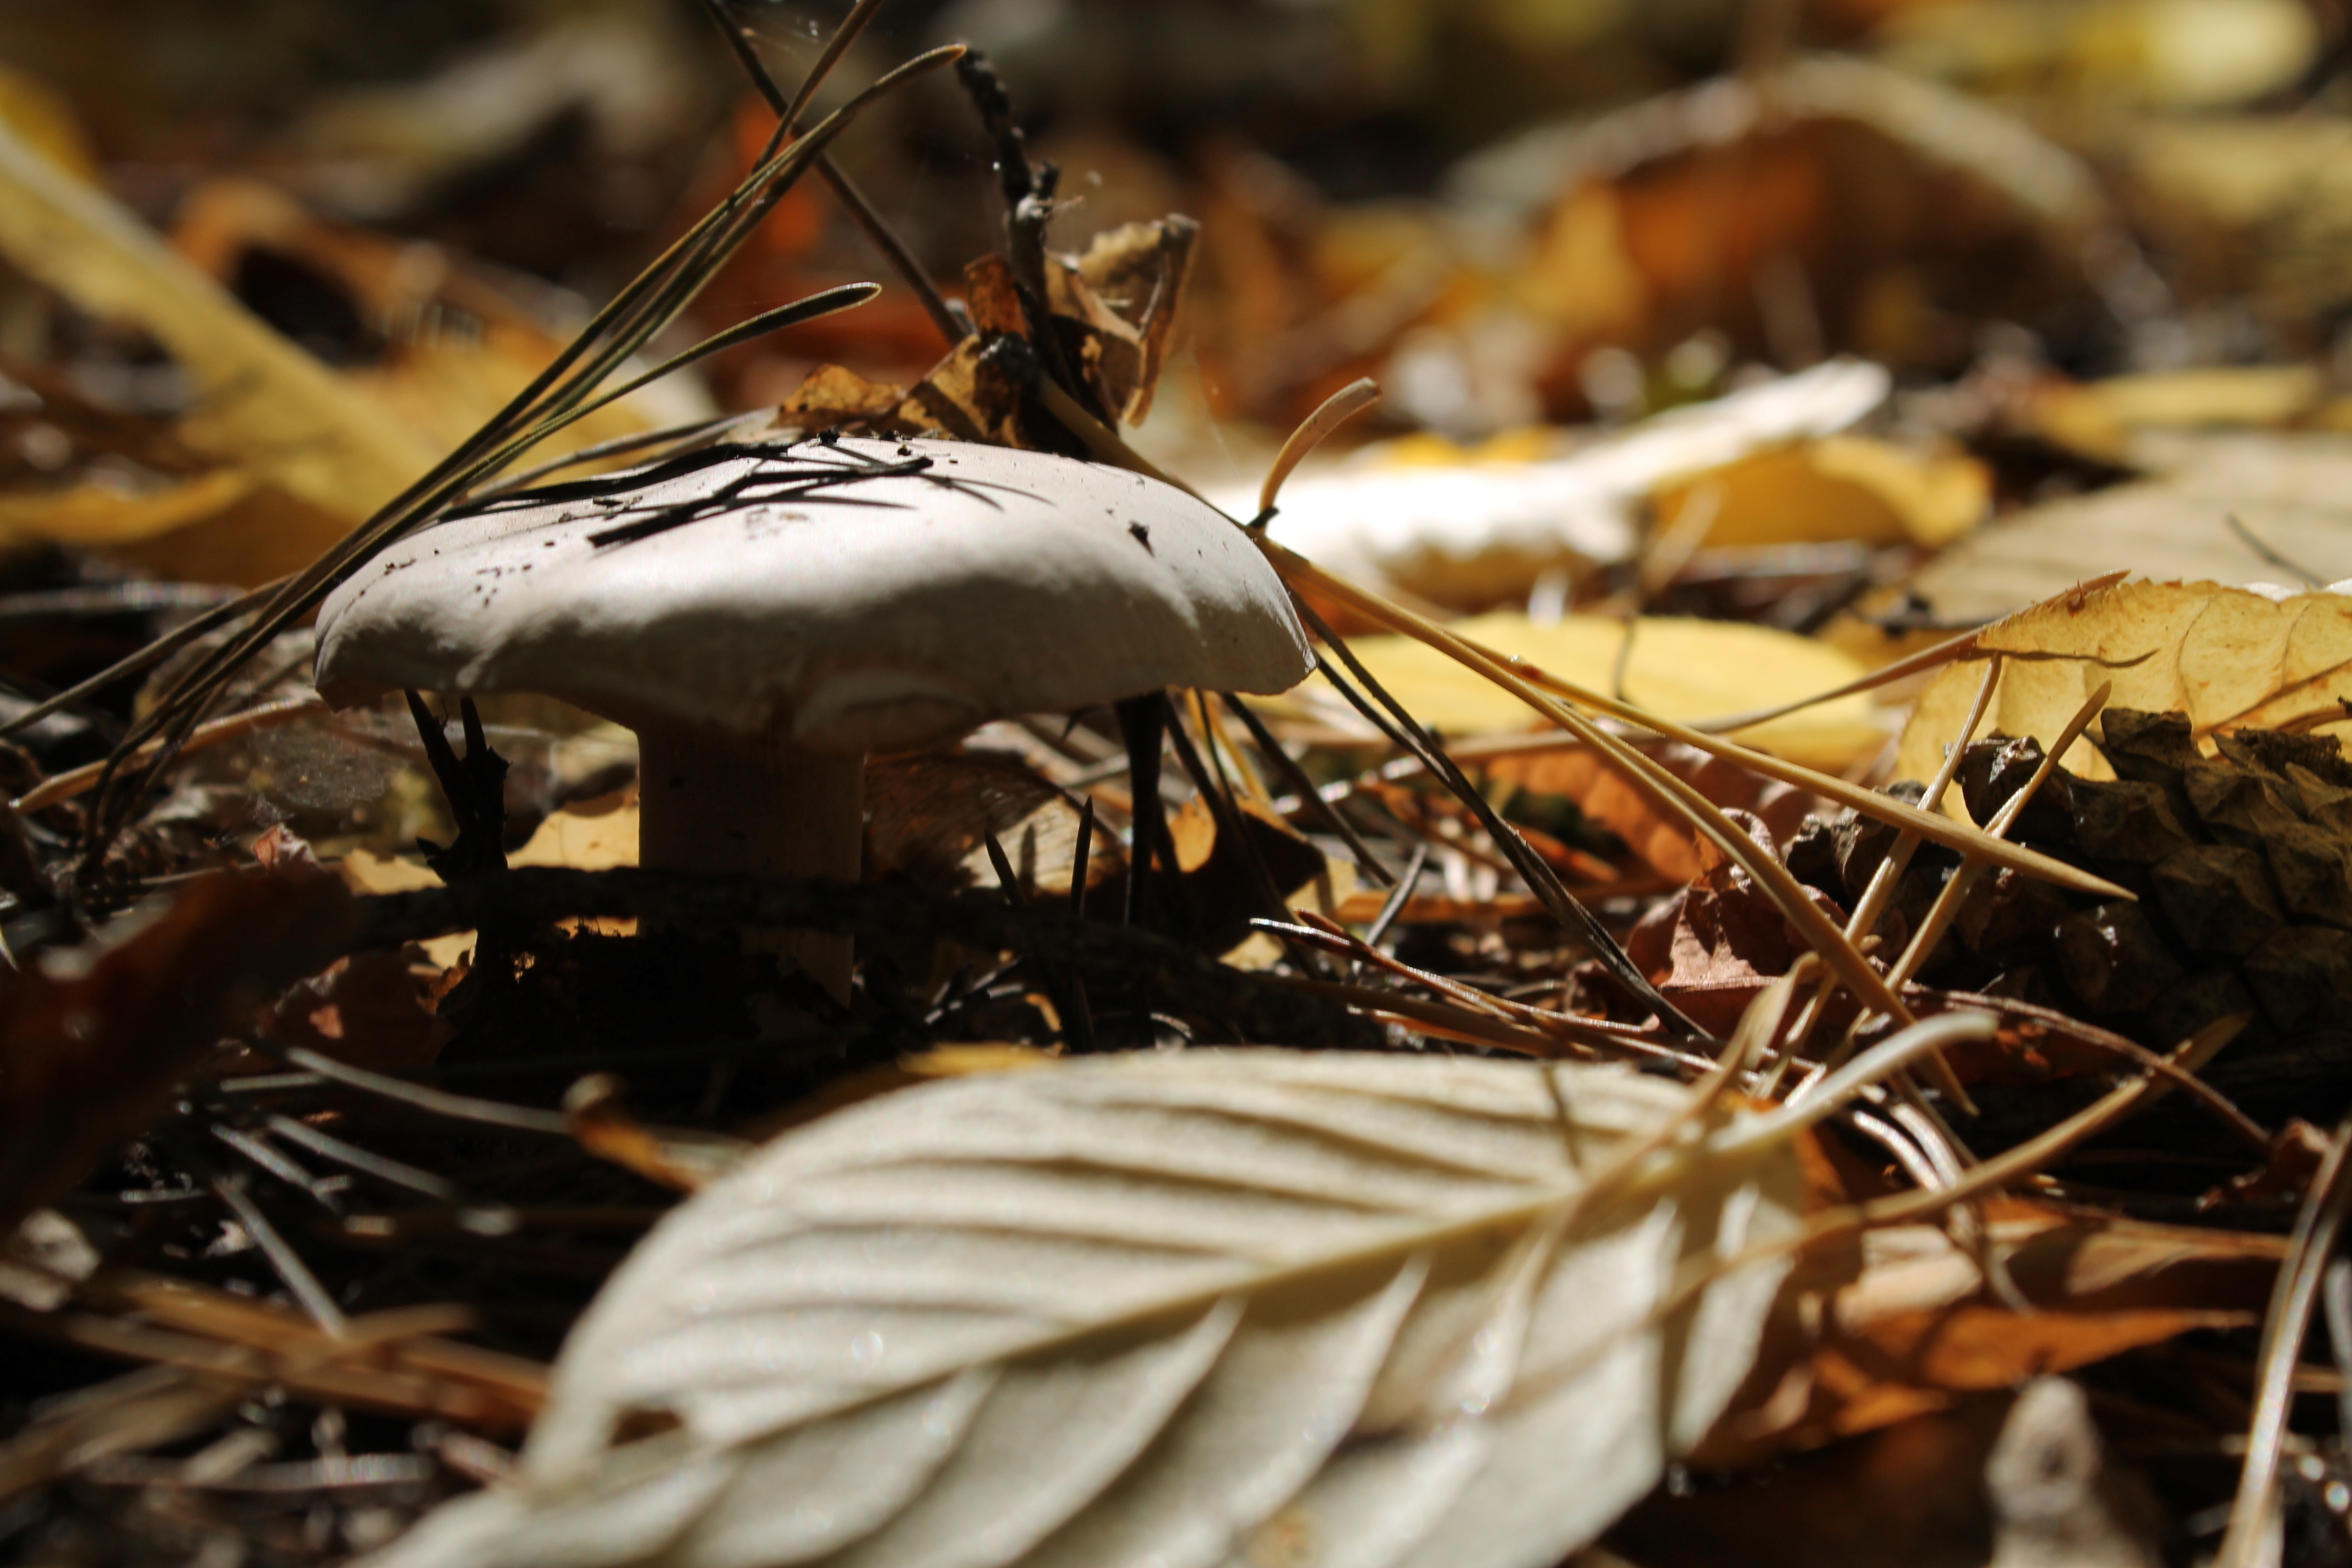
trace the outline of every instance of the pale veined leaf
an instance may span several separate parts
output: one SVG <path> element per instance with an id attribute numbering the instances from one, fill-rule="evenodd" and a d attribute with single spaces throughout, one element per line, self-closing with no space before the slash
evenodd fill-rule
<path id="1" fill-rule="evenodd" d="M 828 1563 L 838 1568 L 1543 1568 L 1599 1533 L 1708 1429 L 1747 1372 L 1801 1224 L 1801 1182 L 1790 1135 L 1622 1068 L 1323 1053 L 1200 1052 L 1100 1058 L 1036 1072 L 954 1079 L 869 1102 L 785 1135 L 677 1210 L 631 1258 L 573 1332 L 513 1484 L 447 1505 L 377 1561 L 377 1568 Z"/>

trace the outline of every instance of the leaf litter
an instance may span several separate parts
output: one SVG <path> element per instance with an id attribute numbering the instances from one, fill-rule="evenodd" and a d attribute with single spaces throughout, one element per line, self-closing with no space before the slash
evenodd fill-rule
<path id="1" fill-rule="evenodd" d="M 372 210 L 334 162 L 282 147 L 277 189 L 201 166 L 172 204 L 86 149 L 140 145 L 123 100 L 1 94 L 0 327 L 6 832 L 0 836 L 0 1124 L 9 1129 L 0 1333 L 26 1369 L 0 1388 L 0 1542 L 58 1560 L 869 1562 L 1674 1562 L 1768 1539 L 1794 1560 L 2109 1561 L 2303 1559 L 2347 1479 L 2326 1351 L 2305 1343 L 2341 1215 L 2348 867 L 2324 492 L 2343 419 L 2315 349 L 2341 300 L 2296 256 L 2327 196 L 2328 116 L 2257 112 L 2185 159 L 2178 105 L 2338 89 L 2268 11 L 2208 76 L 2160 66 L 2195 7 L 2074 6 L 2147 51 L 2120 95 L 2084 32 L 2044 31 L 2027 95 L 2106 94 L 2088 116 L 1991 107 L 1991 67 L 1913 6 L 1822 8 L 1847 54 L 1793 57 L 1770 26 L 1723 44 L 1740 70 L 1494 146 L 1418 205 L 1324 198 L 1263 123 L 1176 163 L 1014 110 L 1087 78 L 1003 55 L 908 116 L 949 165 L 843 113 L 790 147 L 769 134 L 796 99 L 766 81 L 723 129 L 722 180 L 662 212 L 709 128 L 646 129 L 703 41 L 629 22 L 652 90 L 631 99 L 568 30 L 306 122 L 317 143 L 383 157 Z M 472 495 L 550 479 L 625 509 L 633 464 L 726 464 L 741 443 L 840 430 L 1022 445 L 1189 480 L 1262 532 L 1328 654 L 1316 684 L 1268 702 L 1185 692 L 1121 711 L 999 721 L 956 746 L 876 761 L 863 886 L 768 885 L 637 868 L 631 760 L 607 725 L 529 700 L 319 716 L 298 621 L 331 583 Z M 1677 79 L 1638 31 L 1401 8 L 1360 19 L 1369 81 L 1477 146 L 1437 34 L 1494 47 L 1504 85 L 1595 49 L 1640 82 Z M 470 169 L 553 234 L 581 221 L 580 127 L 631 168 L 583 247 L 596 321 L 500 268 L 549 252 L 444 178 L 469 134 L 504 150 Z M 845 1005 L 730 935 L 776 920 L 856 935 L 861 973 Z M 458 86 L 560 76 L 587 107 L 534 142 Z M 700 334 L 709 353 L 626 404 L 596 398 Z M 65 35 L 0 22 L 37 68 L 79 79 Z M 993 163 L 1003 217 L 963 220 Z"/>

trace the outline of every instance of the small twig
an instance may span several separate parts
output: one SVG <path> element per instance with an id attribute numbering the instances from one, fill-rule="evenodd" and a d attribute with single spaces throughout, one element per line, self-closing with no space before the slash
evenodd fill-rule
<path id="1" fill-rule="evenodd" d="M 1364 1027 L 1337 1008 L 1289 994 L 1270 977 L 1232 968 L 1150 931 L 1097 921 L 1073 921 L 1062 907 L 1013 910 L 992 898 L 940 897 L 891 883 L 843 884 L 819 879 L 763 879 L 622 868 L 601 871 L 517 867 L 501 876 L 448 887 L 362 898 L 362 948 L 394 947 L 508 919 L 543 925 L 566 917 L 631 916 L 691 931 L 733 931 L 746 927 L 790 927 L 904 942 L 931 936 L 992 952 L 1014 952 L 1045 963 L 1076 966 L 1094 982 L 1142 988 L 1160 1005 L 1174 1005 L 1218 1021 L 1244 1039 L 1298 1045 L 1372 1045 Z M 562 1133 L 562 1118 L 447 1097 L 479 1119 Z M 358 1081 L 356 1070 L 309 1052 L 289 1052 L 284 1059 L 344 1081 Z M 431 1091 L 366 1074 L 368 1086 L 434 1109 Z"/>
<path id="2" fill-rule="evenodd" d="M 2308 588 L 2318 589 L 2326 585 L 2326 580 L 2281 552 L 2256 535 L 2238 514 L 2231 512 L 2225 514 L 2225 523 L 2236 537 L 2265 563 L 2294 575 Z"/>
<path id="3" fill-rule="evenodd" d="M 1051 163 L 1029 163 L 1025 138 L 1001 79 L 981 52 L 970 49 L 957 63 L 956 73 L 995 147 L 1001 191 L 1006 205 L 1007 260 L 1029 331 L 1027 335 L 1051 383 L 1097 419 L 1108 419 L 1108 414 L 1095 405 L 1093 393 L 1070 363 L 1052 314 L 1045 272 L 1045 233 L 1052 216 L 1060 170 Z"/>
<path id="4" fill-rule="evenodd" d="M 446 848 L 425 838 L 417 840 L 429 868 L 447 882 L 505 871 L 503 781 L 509 764 L 489 746 L 473 698 L 461 698 L 461 719 L 467 750 L 461 760 L 450 747 L 442 727 L 415 690 L 404 693 L 430 764 L 448 805 L 457 831 L 456 840 Z"/>
<path id="5" fill-rule="evenodd" d="M 1074 922 L 1084 921 L 1092 843 L 1095 831 L 1096 803 L 1091 795 L 1085 798 L 1077 828 L 1071 869 L 1070 918 Z M 1071 1016 L 1066 1021 L 1070 1044 L 1078 1053 L 1092 1052 L 1097 1044 L 1090 1004 L 1082 973 L 1074 966 L 1068 972 Z"/>
<path id="6" fill-rule="evenodd" d="M 2296 1220 L 2286 1263 L 2279 1271 L 2263 1327 L 2256 1405 L 2246 1439 L 2246 1451 L 2226 1533 L 2214 1558 L 2215 1568 L 2254 1568 L 2274 1499 L 2281 1449 L 2292 1408 L 2294 1374 L 2315 1304 L 2352 1205 L 2352 1117 L 2337 1125 Z"/>
<path id="7" fill-rule="evenodd" d="M 1326 799 L 1298 763 L 1281 744 L 1255 712 L 1233 694 L 1220 694 L 1221 700 L 1243 723 L 1260 752 L 1298 795 L 1302 805 L 1309 805 L 1349 847 L 1358 869 L 1381 885 L 1393 886 L 1396 879 L 1381 863 L 1333 801 Z"/>

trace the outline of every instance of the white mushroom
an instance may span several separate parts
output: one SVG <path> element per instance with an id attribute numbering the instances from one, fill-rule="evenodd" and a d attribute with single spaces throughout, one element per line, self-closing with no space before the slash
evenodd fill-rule
<path id="1" fill-rule="evenodd" d="M 672 868 L 853 879 L 859 874 L 863 753 L 935 742 L 996 717 L 1099 704 L 1172 685 L 1267 694 L 1293 686 L 1310 668 L 1306 642 L 1279 579 L 1236 528 L 1189 495 L 1129 472 L 1054 456 L 944 441 L 848 439 L 718 447 L 612 478 L 523 493 L 455 517 L 390 547 L 326 600 L 319 616 L 318 686 L 338 706 L 404 687 L 446 692 L 529 691 L 560 698 L 633 729 L 640 741 L 642 862 Z M 796 932 L 773 942 L 839 996 L 849 983 L 847 942 Z"/>

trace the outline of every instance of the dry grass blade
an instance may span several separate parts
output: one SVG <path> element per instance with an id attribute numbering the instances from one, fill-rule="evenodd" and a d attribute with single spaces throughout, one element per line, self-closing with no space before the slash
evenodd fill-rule
<path id="1" fill-rule="evenodd" d="M 1748 1367 L 1801 1223 L 1800 1164 L 1788 1137 L 1754 1137 L 1726 1105 L 1622 1068 L 1260 1051 L 1115 1058 L 913 1089 L 783 1137 L 664 1222 L 576 1330 L 514 1484 L 450 1506 L 378 1563 L 456 1568 L 533 1556 L 619 1563 L 932 1563 L 1081 1568 L 1113 1561 L 1214 1568 L 1311 1531 L 1328 1567 L 1544 1568 L 1601 1531 L 1712 1423 Z M 1660 1297 L 1694 1268 L 1761 1248 L 1770 1253 L 1666 1304 Z M 626 1440 L 632 1411 L 670 1416 L 675 1429 Z"/>
<path id="2" fill-rule="evenodd" d="M 1886 795 L 1727 741 L 1550 675 L 1507 654 L 1481 647 L 1464 637 L 1451 639 L 1488 661 L 1516 670 L 1529 687 L 1542 688 L 1629 723 L 1736 763 L 1763 775 L 1811 791 L 1882 822 L 1918 832 L 1922 837 L 1963 854 L 1975 854 L 2061 887 L 2105 898 L 2132 898 L 2127 889 L 2047 856 L 1997 840 L 1957 820 L 1917 810 Z M 1395 627 L 1422 637 L 1408 613 L 1388 605 Z M 1558 703 L 1530 703 L 1549 718 L 1559 711 Z"/>
<path id="3" fill-rule="evenodd" d="M 1860 679 L 1797 701 L 1718 717 L 1693 726 L 1706 732 L 1727 733 L 1769 722 L 1820 704 L 1880 689 L 1973 656 L 1978 653 L 1982 629 L 1958 634 L 1942 642 L 1882 665 Z M 2129 577 L 2129 571 L 2121 571 L 2084 581 L 2073 591 L 2079 594 L 2111 586 Z"/>
<path id="4" fill-rule="evenodd" d="M 1777 858 L 1765 853 L 1696 790 L 1616 736 L 1538 690 L 1492 654 L 1326 571 L 1259 535 L 1259 546 L 1295 589 L 1307 588 L 1341 601 L 1376 620 L 1440 648 L 1508 690 L 1609 757 L 1658 808 L 1680 817 L 1754 880 L 1851 989 L 1871 1007 L 1907 1025 L 1914 1020 L 1911 1011 L 1844 935 L 1810 899 Z"/>
<path id="5" fill-rule="evenodd" d="M 2024 1142 L 1979 1163 L 1956 1184 L 1932 1191 L 1880 1199 L 1862 1206 L 1847 1223 L 1897 1224 L 1918 1219 L 1986 1194 L 2037 1171 L 2169 1089 L 2169 1077 L 2152 1071 L 2114 1089 L 2089 1107 Z M 2238 1035 L 2250 1020 L 2241 1014 L 2210 1023 L 2170 1055 L 2168 1063 L 2182 1073 L 2194 1073 Z M 1869 1059 L 1867 1054 L 1844 1070 Z"/>
<path id="6" fill-rule="evenodd" d="M 1281 487 L 1293 470 L 1340 426 L 1376 403 L 1381 395 L 1377 383 L 1363 377 L 1328 397 L 1287 438 L 1268 470 L 1261 489 L 1258 514 L 1252 526 L 1260 526 L 1273 516 Z"/>
<path id="7" fill-rule="evenodd" d="M 1876 926 L 1921 841 L 1916 833 L 1906 828 L 1888 849 L 1843 928 L 1849 940 L 1857 943 Z M 1990 663 L 1958 745 L 1951 749 L 1921 798 L 1923 810 L 1935 811 L 1958 773 L 1968 741 L 1972 738 L 1990 703 L 2002 671 L 2000 659 Z M 1805 1041 L 1832 992 L 1834 981 L 1826 979 L 1808 1005 L 1790 1038 L 1791 1053 Z M 1932 1061 L 1942 1089 L 1967 1112 L 1973 1115 L 1978 1110 L 1946 1064 L 1938 1057 Z M 1853 1036 L 1826 1064 L 1834 1068 L 1850 1051 Z M 1906 976 L 1889 975 L 1889 987 L 1899 991 Z"/>
<path id="8" fill-rule="evenodd" d="M 177 748 L 183 754 L 266 730 L 328 714 L 327 707 L 315 698 L 291 698 L 271 701 L 197 726 Z M 76 796 L 97 785 L 110 764 L 100 761 L 49 776 L 26 794 L 8 803 L 10 810 L 21 813 L 36 811 Z M 163 748 L 152 741 L 138 754 L 138 760 L 152 760 Z"/>
<path id="9" fill-rule="evenodd" d="M 2327 1266 L 2336 1250 L 2352 1205 L 2352 1118 L 2337 1125 L 2297 1218 L 2285 1265 L 2282 1268 L 2263 1326 L 2256 1405 L 2246 1440 L 2246 1452 L 2227 1531 L 2213 1561 L 2217 1568 L 2254 1568 L 2265 1559 L 2264 1544 L 2275 1515 L 2279 1465 L 2294 1390 L 2294 1373 Z"/>

